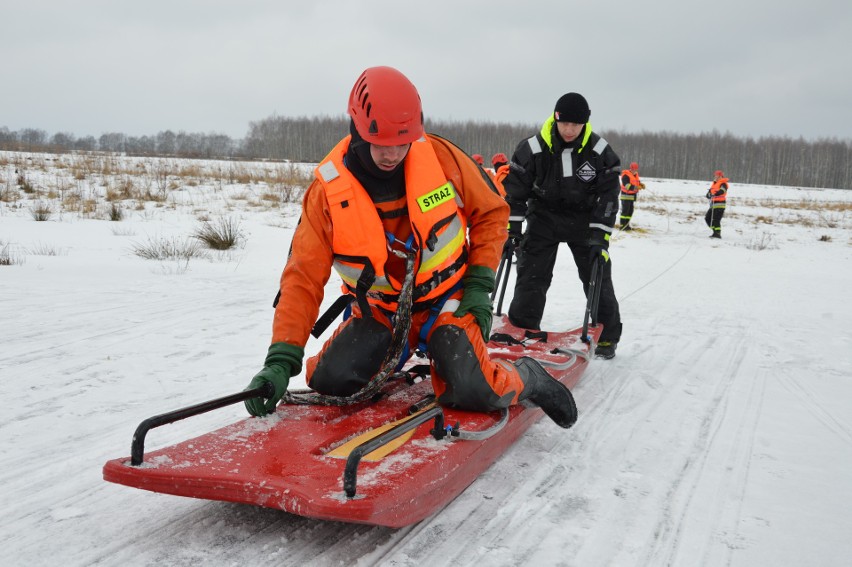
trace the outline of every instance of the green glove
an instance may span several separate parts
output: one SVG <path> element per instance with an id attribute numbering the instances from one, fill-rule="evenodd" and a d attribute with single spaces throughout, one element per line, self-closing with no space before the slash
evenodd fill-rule
<path id="1" fill-rule="evenodd" d="M 290 377 L 297 374 L 301 371 L 304 354 L 304 349 L 284 342 L 278 342 L 270 345 L 264 364 L 264 368 L 253 377 L 246 390 L 263 387 L 267 383 L 272 385 L 274 389 L 274 394 L 264 402 L 264 398 L 260 397 L 252 398 L 244 402 L 247 410 L 251 415 L 259 417 L 266 415 L 275 411 L 276 406 L 283 396 L 287 389 Z"/>
<path id="2" fill-rule="evenodd" d="M 454 314 L 457 318 L 469 313 L 473 314 L 479 326 L 485 341 L 489 341 L 493 315 L 490 294 L 495 288 L 496 273 L 492 269 L 482 266 L 469 266 L 463 280 L 464 294 L 457 309 Z"/>

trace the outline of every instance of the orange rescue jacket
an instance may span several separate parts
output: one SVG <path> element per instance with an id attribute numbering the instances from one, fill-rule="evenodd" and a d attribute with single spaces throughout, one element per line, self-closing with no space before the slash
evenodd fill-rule
<path id="1" fill-rule="evenodd" d="M 621 178 L 627 176 L 628 180 L 628 184 L 621 183 L 621 193 L 625 195 L 636 195 L 640 189 L 640 181 L 638 173 L 637 173 L 627 168 L 626 170 L 622 171 Z"/>
<path id="2" fill-rule="evenodd" d="M 424 139 L 412 144 L 404 163 L 408 215 L 412 226 L 413 247 L 416 252 L 414 302 L 423 302 L 439 297 L 460 281 L 466 268 L 467 251 L 466 242 L 467 221 L 461 209 L 463 205 L 454 186 L 445 176 L 430 143 Z M 387 237 L 375 205 L 366 191 L 343 163 L 343 157 L 349 145 L 349 137 L 339 143 L 316 169 L 317 178 L 324 187 L 334 229 L 332 244 L 335 268 L 343 281 L 344 291 L 355 295 L 359 287 L 366 292 L 370 303 L 393 310 L 403 283 L 385 270 L 389 254 Z"/>
<path id="3" fill-rule="evenodd" d="M 708 196 L 713 204 L 719 203 L 724 205 L 726 202 L 729 178 L 723 177 L 713 182 L 708 192 Z"/>
<path id="4" fill-rule="evenodd" d="M 429 135 L 412 145 L 404 161 L 406 190 L 407 216 L 380 217 L 365 190 L 341 162 L 348 149 L 349 137 L 340 142 L 317 168 L 315 180 L 305 193 L 300 221 L 294 233 L 289 256 L 281 277 L 280 296 L 273 321 L 272 341 L 304 346 L 318 315 L 332 268 L 338 268 L 348 293 L 354 277 L 355 289 L 368 259 L 376 276 L 369 288 L 369 301 L 392 307 L 394 291 L 398 292 L 401 278 L 388 273 L 387 265 L 398 258 L 389 255 L 385 231 L 395 231 L 396 238 L 405 239 L 411 234 L 419 250 L 415 270 L 416 293 L 419 301 L 427 301 L 448 289 L 462 277 L 467 265 L 480 265 L 496 270 L 507 234 L 509 207 L 484 178 L 479 167 L 456 146 L 440 137 Z M 464 240 L 465 228 L 467 232 L 467 246 Z"/>
<path id="5" fill-rule="evenodd" d="M 506 192 L 503 186 L 503 181 L 508 175 L 510 171 L 510 167 L 509 164 L 505 164 L 496 169 L 492 175 L 492 180 L 497 188 L 501 196 L 505 198 Z"/>

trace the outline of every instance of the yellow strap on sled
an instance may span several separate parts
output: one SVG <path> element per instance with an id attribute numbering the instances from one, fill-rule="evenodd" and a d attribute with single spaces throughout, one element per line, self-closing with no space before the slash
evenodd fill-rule
<path id="1" fill-rule="evenodd" d="M 326 453 L 327 456 L 338 458 L 348 458 L 351 452 L 357 447 L 396 426 L 410 420 L 425 411 L 437 405 L 433 402 L 416 413 L 410 415 L 396 421 L 388 423 L 365 432 L 351 439 Z M 361 461 L 366 461 L 375 462 L 380 460 L 408 441 L 413 435 L 416 429 L 412 429 L 366 455 L 362 457 Z"/>

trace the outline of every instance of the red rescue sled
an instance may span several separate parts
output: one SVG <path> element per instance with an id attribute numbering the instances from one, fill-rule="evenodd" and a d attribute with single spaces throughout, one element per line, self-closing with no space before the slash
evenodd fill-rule
<path id="1" fill-rule="evenodd" d="M 397 380 L 388 382 L 379 401 L 342 407 L 330 406 L 279 405 L 275 414 L 262 418 L 248 418 L 196 438 L 144 454 L 144 436 L 150 428 L 246 399 L 239 394 L 145 420 L 134 436 L 131 457 L 107 461 L 102 472 L 107 481 L 156 492 L 269 507 L 312 518 L 387 526 L 399 528 L 426 518 L 448 504 L 544 414 L 539 408 L 520 404 L 503 412 L 475 413 L 436 406 L 429 381 Z M 562 333 L 533 333 L 512 327 L 505 318 L 496 319 L 489 350 L 494 358 L 514 359 L 529 355 L 541 361 L 552 375 L 571 388 L 579 381 L 603 327 L 599 325 L 589 328 L 585 341 L 581 340 L 582 328 Z"/>

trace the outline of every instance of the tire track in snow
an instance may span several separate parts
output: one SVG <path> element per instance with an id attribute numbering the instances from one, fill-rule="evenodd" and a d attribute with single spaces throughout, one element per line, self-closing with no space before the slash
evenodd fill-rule
<path id="1" fill-rule="evenodd" d="M 394 530 L 363 525 L 312 520 L 276 510 L 239 504 L 188 499 L 183 499 L 183 511 L 175 514 L 175 508 L 163 502 L 164 517 L 153 514 L 141 521 L 135 539 L 138 545 L 110 544 L 85 558 L 85 565 L 163 565 L 176 566 L 213 564 L 272 565 L 306 566 L 311 565 L 353 564 L 355 559 L 388 539 Z M 147 546 L 145 542 L 156 542 L 156 546 Z"/>
<path id="2" fill-rule="evenodd" d="M 39 361 L 58 355 L 63 351 L 85 346 L 97 340 L 100 347 L 113 346 L 135 338 L 143 340 L 150 335 L 164 332 L 164 330 L 185 327 L 187 318 L 201 319 L 210 317 L 209 307 L 203 302 L 188 304 L 179 300 L 163 300 L 153 303 L 147 301 L 144 305 L 134 304 L 123 304 L 89 313 L 75 315 L 62 311 L 57 314 L 57 320 L 63 322 L 62 326 L 55 326 L 47 332 L 40 330 L 34 334 L 36 347 L 32 348 L 33 341 L 16 341 L 19 346 L 27 344 L 27 351 L 5 350 L 0 359 L 0 363 L 8 368 L 16 365 Z"/>
<path id="3" fill-rule="evenodd" d="M 477 541 L 476 548 L 458 546 L 438 535 L 426 537 L 426 543 L 415 547 L 398 545 L 400 551 L 390 550 L 382 557 L 394 565 L 416 565 L 436 561 L 469 564 L 486 559 L 497 564 L 527 563 L 533 560 L 549 564 L 565 561 L 567 557 L 541 557 L 537 549 L 550 547 L 548 540 L 552 540 L 556 548 L 576 549 L 585 542 L 570 524 L 596 515 L 595 500 L 601 494 L 584 495 L 584 486 L 593 486 L 597 482 L 589 465 L 598 461 L 611 439 L 635 430 L 631 424 L 620 428 L 612 417 L 640 422 L 655 412 L 658 405 L 678 394 L 675 388 L 668 389 L 649 373 L 631 371 L 632 365 L 648 362 L 622 357 L 608 362 L 594 361 L 575 390 L 581 419 L 568 435 L 552 434 L 542 437 L 537 433 L 550 424 L 538 424 L 525 435 L 524 444 L 516 444 L 440 515 L 417 532 L 443 534 L 452 530 L 458 537 Z M 652 368 L 682 365 L 685 371 L 694 360 L 686 362 L 668 361 L 669 353 L 651 343 L 646 349 L 639 345 L 636 350 L 653 356 Z M 579 487 L 572 496 L 554 502 L 550 496 L 569 481 Z M 629 295 L 637 292 L 657 280 L 687 256 L 691 245 L 681 256 L 654 278 Z M 602 547 L 609 550 L 618 545 L 607 531 Z M 615 509 L 609 521 L 618 525 L 620 513 Z M 551 520 L 551 526 L 542 530 L 542 515 Z M 648 387 L 653 390 L 655 403 L 648 404 Z M 453 524 L 452 517 L 463 517 L 465 524 Z M 536 528 L 530 528 L 528 518 L 536 516 Z M 538 443 L 537 452 L 529 450 L 532 443 Z M 715 337 L 711 336 L 707 348 L 711 348 Z"/>
<path id="4" fill-rule="evenodd" d="M 836 416 L 820 402 L 810 390 L 797 377 L 791 376 L 784 372 L 777 374 L 778 381 L 800 402 L 801 408 L 805 410 L 848 446 L 852 446 L 852 431 L 849 426 Z"/>
<path id="5" fill-rule="evenodd" d="M 568 557 L 541 556 L 540 548 L 560 548 L 577 549 L 584 541 L 573 525 L 594 515 L 597 494 L 586 495 L 586 486 L 593 486 L 597 481 L 592 470 L 608 434 L 616 435 L 621 428 L 614 424 L 613 415 L 631 415 L 642 395 L 632 390 L 631 379 L 616 379 L 622 370 L 610 362 L 595 361 L 580 384 L 595 390 L 591 393 L 575 393 L 581 409 L 581 421 L 568 432 L 560 430 L 545 420 L 535 425 L 529 432 L 440 514 L 421 523 L 415 535 L 406 536 L 406 540 L 415 539 L 414 543 L 399 542 L 380 556 L 390 565 L 417 565 L 433 562 L 474 563 L 482 560 L 501 565 L 541 562 L 548 564 L 563 561 Z M 565 482 L 577 486 L 568 496 L 553 497 L 565 491 Z M 458 546 L 457 538 L 478 542 L 475 547 Z M 529 520 L 533 515 L 537 519 L 532 526 Z M 454 533 L 453 538 L 447 538 L 447 533 Z"/>
<path id="6" fill-rule="evenodd" d="M 653 538 L 644 549 L 640 564 L 655 565 L 716 565 L 729 563 L 734 550 L 744 544 L 737 535 L 742 500 L 748 477 L 753 450 L 756 426 L 760 417 L 767 377 L 760 371 L 755 379 L 754 367 L 747 355 L 745 332 L 733 335 L 728 331 L 728 337 L 716 352 L 730 352 L 725 364 L 716 374 L 723 380 L 716 382 L 710 402 L 702 411 L 695 436 L 676 460 L 680 464 L 673 477 L 667 480 L 662 502 L 658 503 L 661 514 L 653 528 Z M 717 439 L 727 440 L 731 436 L 719 434 L 723 428 L 736 430 L 733 443 L 724 447 L 718 444 Z M 740 389 L 746 389 L 743 396 L 733 396 Z"/>

